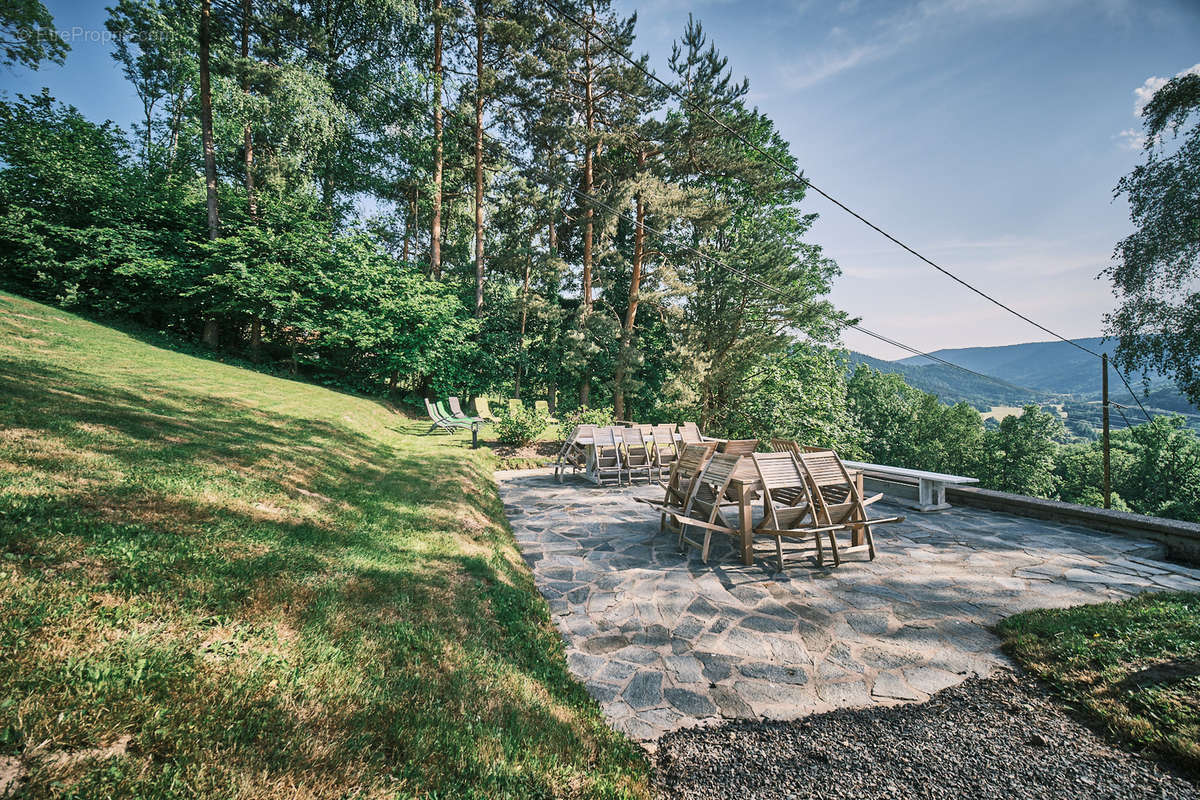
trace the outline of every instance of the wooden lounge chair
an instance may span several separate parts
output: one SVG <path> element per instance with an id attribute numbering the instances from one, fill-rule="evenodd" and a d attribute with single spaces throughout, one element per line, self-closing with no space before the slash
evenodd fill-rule
<path id="1" fill-rule="evenodd" d="M 805 474 L 796 458 L 789 452 L 755 453 L 752 456 L 763 490 L 764 518 L 754 529 L 754 535 L 768 536 L 774 539 L 779 571 L 784 571 L 783 539 L 787 538 L 800 539 L 812 537 L 816 548 L 815 559 L 818 566 L 823 566 L 824 558 L 822 536 L 828 535 L 835 566 L 841 563 L 834 531 L 846 529 L 845 524 L 827 525 L 820 524 Z"/>
<path id="2" fill-rule="evenodd" d="M 568 436 L 559 452 L 555 468 L 555 476 L 561 484 L 566 469 L 570 467 L 574 474 L 586 467 L 587 450 L 585 446 L 579 443 L 579 439 L 593 439 L 595 434 L 595 425 L 578 425 Z"/>
<path id="3" fill-rule="evenodd" d="M 753 454 L 757 449 L 759 443 L 757 439 L 750 439 L 746 440 L 727 440 L 720 443 L 718 447 L 718 452 L 741 456 Z"/>
<path id="4" fill-rule="evenodd" d="M 800 447 L 794 440 L 778 438 L 773 438 L 770 440 L 771 446 L 771 451 L 778 453 L 790 453 L 798 456 L 801 451 Z"/>
<path id="5" fill-rule="evenodd" d="M 862 534 L 865 543 L 845 548 L 841 552 L 846 554 L 865 550 L 873 561 L 876 555 L 871 529 L 873 525 L 901 522 L 905 519 L 902 515 L 883 518 L 869 519 L 866 508 L 883 497 L 882 493 L 865 499 L 861 495 L 856 484 L 835 452 L 831 450 L 801 453 L 797 458 L 811 489 L 811 497 L 818 521 L 823 525 L 840 525 Z"/>
<path id="6" fill-rule="evenodd" d="M 524 411 L 524 407 L 520 399 L 516 398 L 510 398 L 507 402 L 508 411 L 510 415 L 513 415 Z"/>
<path id="7" fill-rule="evenodd" d="M 662 481 L 664 468 L 669 470 L 679 457 L 679 453 L 674 438 L 674 431 L 671 425 L 662 424 L 653 426 L 652 433 L 654 444 L 654 464 L 658 474 L 658 479 Z"/>
<path id="8" fill-rule="evenodd" d="M 621 453 L 616 441 L 613 427 L 602 427 L 595 430 L 593 438 L 594 446 L 594 462 L 592 466 L 597 483 L 603 485 L 606 479 L 611 478 L 613 483 L 619 485 L 623 471 Z"/>
<path id="9" fill-rule="evenodd" d="M 548 402 L 543 400 L 537 400 L 534 404 L 535 411 L 539 414 L 547 418 L 548 421 L 552 423 L 557 423 L 558 419 L 552 416 L 549 409 Z"/>
<path id="10" fill-rule="evenodd" d="M 678 453 L 678 457 L 671 467 L 668 480 L 659 484 L 665 489 L 664 499 L 659 501 L 638 497 L 634 499 L 657 508 L 660 512 L 660 533 L 665 529 L 669 515 L 685 510 L 699 477 L 708 461 L 715 451 L 715 442 L 682 446 Z"/>
<path id="11" fill-rule="evenodd" d="M 491 422 L 495 420 L 495 416 L 490 410 L 488 398 L 480 396 L 473 399 L 472 403 L 474 408 L 475 415 L 483 420 Z"/>
<path id="12" fill-rule="evenodd" d="M 424 400 L 427 413 L 432 423 L 427 435 L 438 430 L 444 430 L 452 434 L 458 429 L 470 429 L 473 424 L 470 420 L 452 418 L 439 410 L 437 405 L 426 398 Z"/>
<path id="13" fill-rule="evenodd" d="M 460 403 L 459 398 L 455 396 L 451 396 L 446 399 L 450 412 L 454 417 L 466 419 L 477 422 L 482 421 L 479 417 L 473 417 L 468 415 L 463 412 Z"/>
<path id="14" fill-rule="evenodd" d="M 693 422 L 686 422 L 679 425 L 678 429 L 681 440 L 687 444 L 695 444 L 703 442 L 704 438 L 701 434 L 697 425 Z"/>
<path id="15" fill-rule="evenodd" d="M 651 480 L 654 467 L 650 450 L 639 428 L 630 428 L 622 431 L 623 445 L 622 459 L 624 466 L 624 471 L 632 485 L 634 472 L 645 475 L 648 484 Z"/>
<path id="16" fill-rule="evenodd" d="M 678 543 L 681 548 L 685 546 L 700 548 L 702 561 L 707 563 L 713 533 L 720 533 L 733 537 L 741 538 L 736 521 L 732 524 L 726 520 L 721 510 L 722 506 L 730 504 L 725 498 L 733 473 L 741 460 L 740 456 L 718 453 L 711 458 L 701 474 L 682 513 L 676 512 L 672 516 L 680 526 Z M 689 538 L 687 532 L 689 527 L 700 528 L 704 533 L 702 541 Z"/>

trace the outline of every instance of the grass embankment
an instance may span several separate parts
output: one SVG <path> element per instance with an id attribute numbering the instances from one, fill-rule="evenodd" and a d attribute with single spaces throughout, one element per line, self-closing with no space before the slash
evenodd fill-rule
<path id="1" fill-rule="evenodd" d="M 998 626 L 1008 652 L 1033 673 L 1049 683 L 1056 693 L 1117 739 L 1154 752 L 1188 772 L 1200 777 L 1200 594 L 1190 593 L 1146 594 L 1123 602 L 1026 612 L 1007 619 Z"/>
<path id="2" fill-rule="evenodd" d="M 634 747 L 604 725 L 594 704 L 567 672 L 560 641 L 503 522 L 502 508 L 490 475 L 493 456 L 468 449 L 469 436 L 418 437 L 426 427 L 372 401 L 151 347 L 133 337 L 10 295 L 0 294 L 0 773 L 18 775 L 27 796 L 200 797 L 638 797 L 647 794 L 646 764 Z"/>

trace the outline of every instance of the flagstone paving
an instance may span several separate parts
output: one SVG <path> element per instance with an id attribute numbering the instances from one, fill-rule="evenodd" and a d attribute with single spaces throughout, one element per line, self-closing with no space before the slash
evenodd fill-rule
<path id="1" fill-rule="evenodd" d="M 831 709 L 921 701 L 941 689 L 1008 664 L 988 626 L 1020 610 L 1101 602 L 1151 590 L 1200 590 L 1200 571 L 1164 562 L 1160 545 L 1070 526 L 963 507 L 930 514 L 910 513 L 906 522 L 876 529 L 877 560 L 846 560 L 836 569 L 796 558 L 782 574 L 766 559 L 744 567 L 723 536 L 705 565 L 696 552 L 680 553 L 674 534 L 660 533 L 658 516 L 633 496 L 660 497 L 657 487 L 599 487 L 575 477 L 561 485 L 544 473 L 497 473 L 501 495 L 517 541 L 565 641 L 570 669 L 600 704 L 611 723 L 637 740 L 650 740 L 676 728 L 724 719 L 792 719 Z M 892 510 L 882 503 L 872 507 L 877 516 Z"/>

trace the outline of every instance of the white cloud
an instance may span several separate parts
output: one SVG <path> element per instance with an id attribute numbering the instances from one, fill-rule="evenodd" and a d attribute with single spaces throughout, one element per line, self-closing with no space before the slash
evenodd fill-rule
<path id="1" fill-rule="evenodd" d="M 1142 86 L 1134 90 L 1135 99 L 1134 108 L 1134 116 L 1140 118 L 1145 107 L 1153 97 L 1156 92 L 1168 83 L 1169 79 L 1157 76 L 1147 77 Z M 1175 78 L 1190 74 L 1200 74 L 1200 63 L 1199 63 L 1176 74 Z"/>

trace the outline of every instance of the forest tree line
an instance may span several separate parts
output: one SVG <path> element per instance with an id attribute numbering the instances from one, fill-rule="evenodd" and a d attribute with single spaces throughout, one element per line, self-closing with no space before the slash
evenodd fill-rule
<path id="1" fill-rule="evenodd" d="M 107 11 L 114 58 L 140 102 L 143 117 L 129 128 L 87 118 L 45 92 L 0 102 L 0 282 L 23 294 L 102 317 L 125 320 L 257 365 L 372 394 L 544 397 L 559 408 L 608 408 L 617 419 L 694 420 L 716 435 L 794 438 L 879 462 L 974 475 L 990 488 L 1099 504 L 1096 446 L 1067 444 L 1057 417 L 1033 407 L 991 429 L 965 404 L 951 406 L 865 366 L 851 372 L 836 343 L 849 318 L 826 300 L 838 266 L 805 238 L 816 216 L 802 209 L 806 187 L 789 170 L 800 168 L 770 119 L 745 101 L 748 90 L 696 21 L 690 19 L 674 46 L 665 76 L 683 103 L 599 42 L 613 44 L 636 63 L 636 18 L 618 16 L 606 0 L 563 3 L 579 27 L 538 1 L 508 0 L 281 4 L 273 0 L 120 0 Z M 1200 520 L 1200 442 L 1168 418 L 1115 436 L 1117 505 L 1144 512 Z M 727 123 L 772 158 L 727 134 Z M 36 66 L 37 52 L 7 59 Z M 50 49 L 42 57 L 60 61 L 66 51 Z"/>

